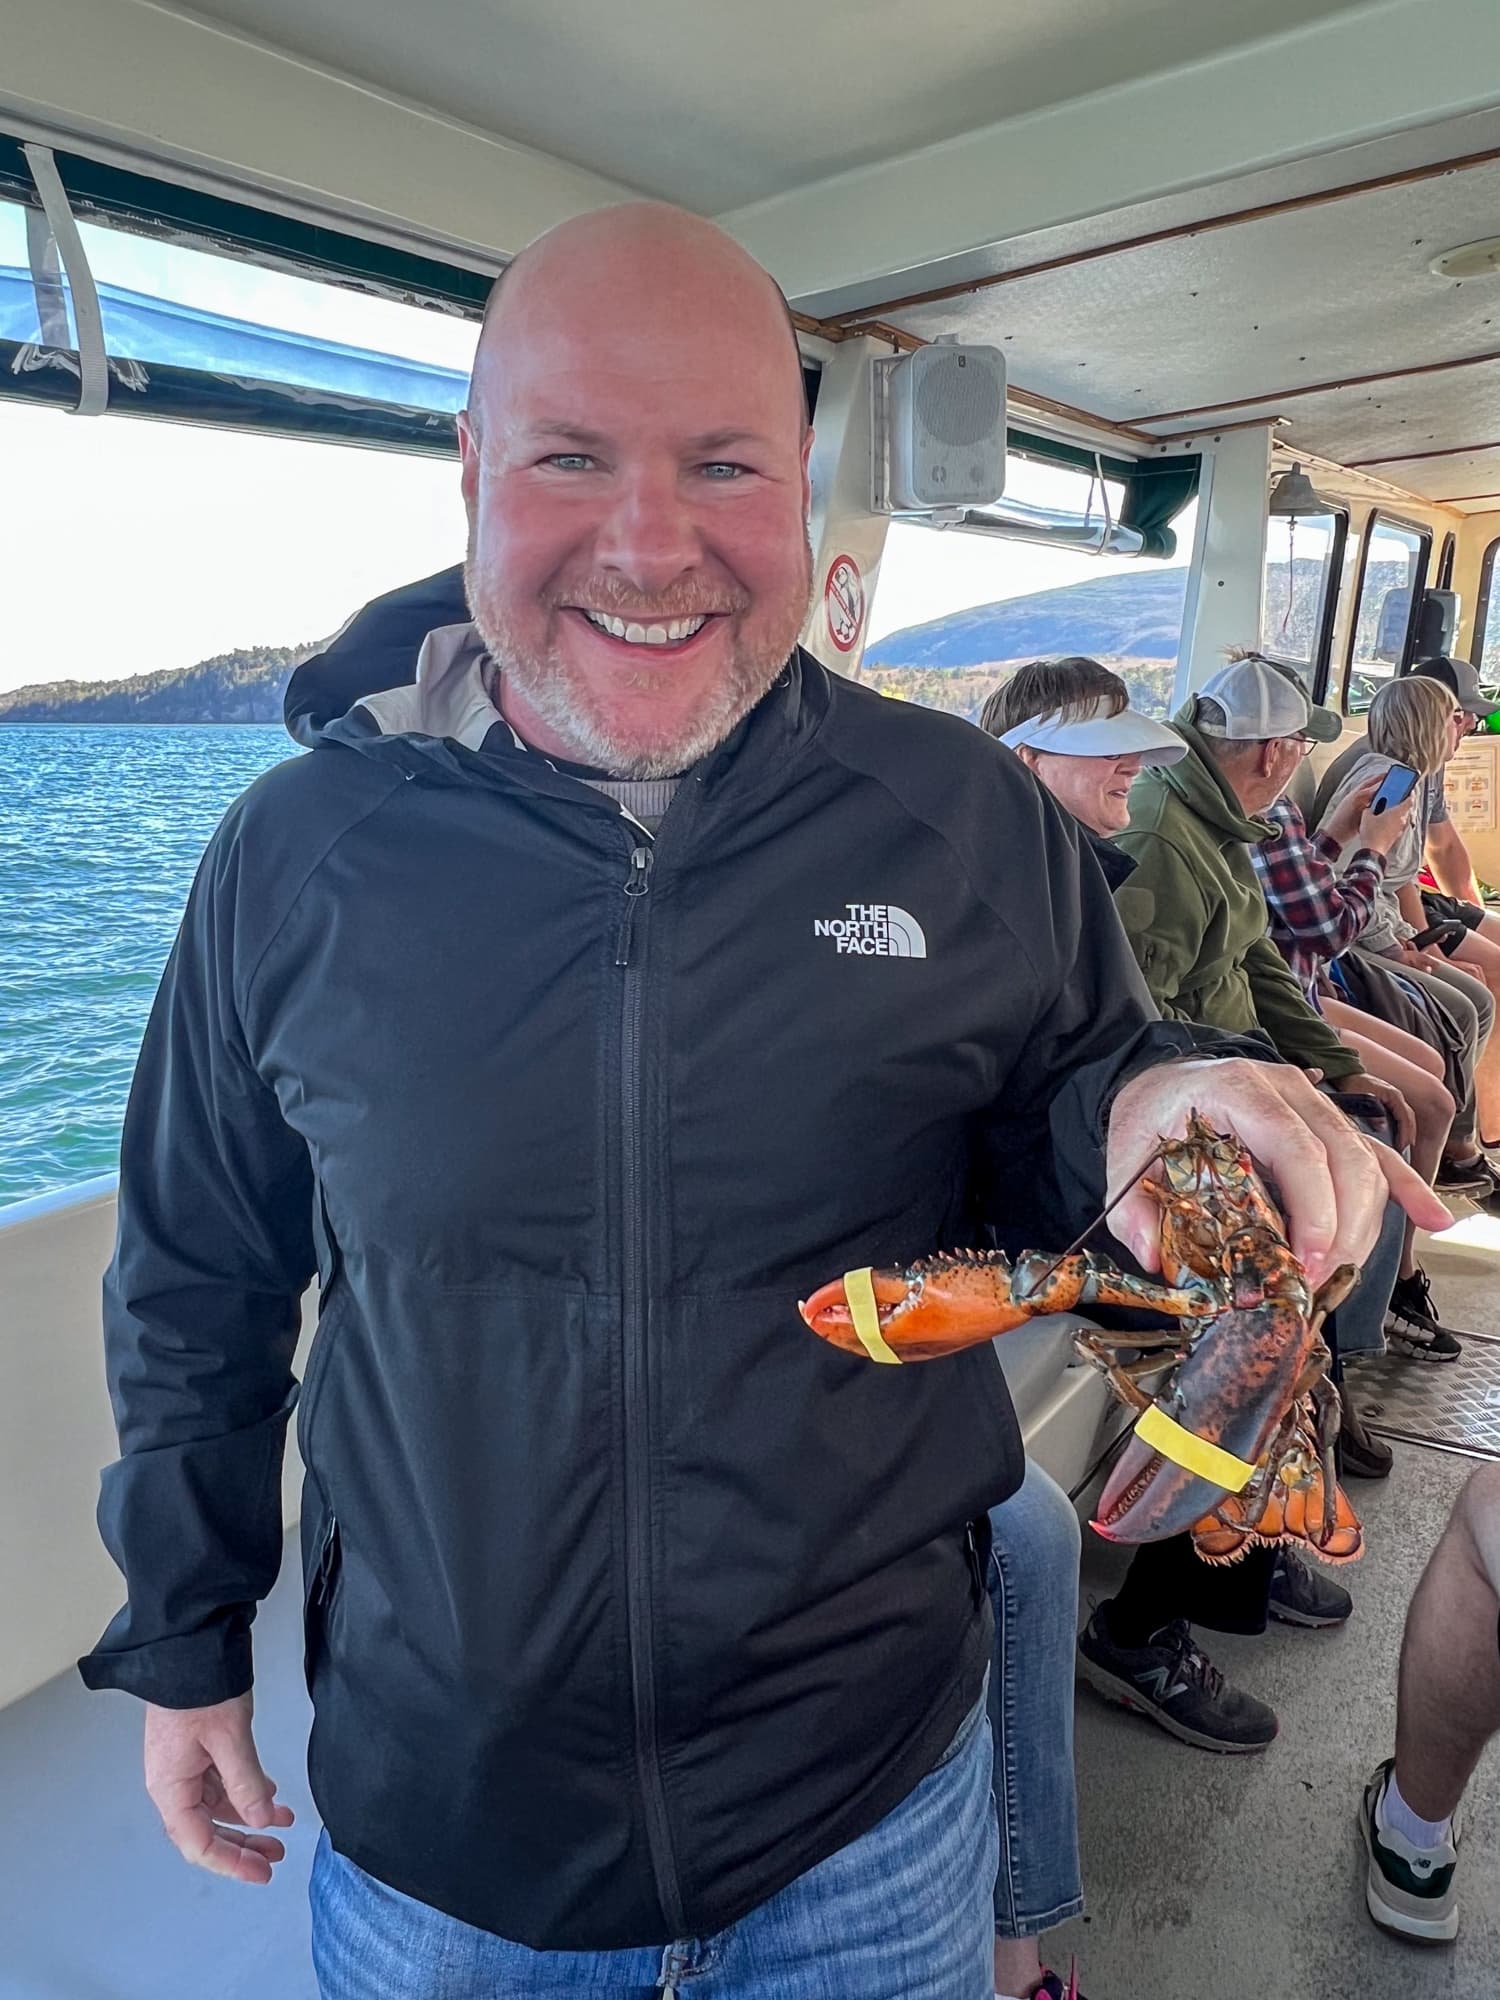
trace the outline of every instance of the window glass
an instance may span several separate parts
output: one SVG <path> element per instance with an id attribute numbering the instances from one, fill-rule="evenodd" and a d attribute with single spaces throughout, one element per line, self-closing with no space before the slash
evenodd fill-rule
<path id="1" fill-rule="evenodd" d="M 476 323 L 221 256 L 84 222 L 79 229 L 100 298 L 107 350 L 114 356 L 292 384 L 371 401 L 445 412 L 461 409 L 478 331 Z"/>
<path id="2" fill-rule="evenodd" d="M 1396 675 L 1404 653 L 1417 590 L 1423 573 L 1428 538 L 1416 531 L 1382 520 L 1377 514 L 1369 525 L 1346 684 L 1346 708 L 1351 714 L 1365 711 L 1379 686 Z"/>
<path id="3" fill-rule="evenodd" d="M 1312 667 L 1317 660 L 1329 590 L 1334 587 L 1338 516 L 1332 513 L 1299 517 L 1271 516 L 1268 521 L 1261 648 L 1275 657 Z"/>
<path id="4" fill-rule="evenodd" d="M 0 339 L 20 343 L 40 342 L 41 332 L 27 252 L 26 211 L 20 204 L 0 200 Z"/>
<path id="5" fill-rule="evenodd" d="M 1114 669 L 1126 682 L 1134 705 L 1157 716 L 1170 712 L 1197 502 L 1192 500 L 1173 522 L 1178 552 L 1168 560 L 1086 553 L 893 521 L 889 529 L 871 615 L 871 635 L 859 676 L 883 692 L 975 719 L 992 689 L 1017 667 L 1037 658 L 1083 653 Z M 1014 456 L 1008 462 L 1005 502 L 1084 516 L 1091 483 L 1086 475 Z M 1111 517 L 1118 518 L 1122 491 L 1109 483 Z M 1098 483 L 1093 484 L 1093 519 L 1099 519 Z"/>
<path id="6" fill-rule="evenodd" d="M 37 407 L 0 403 L 0 452 L 9 490 L 25 499 L 8 511 L 0 614 L 0 1205 L 114 1171 L 126 1095 L 149 1007 L 202 848 L 229 803 L 268 766 L 298 752 L 279 723 L 281 689 L 294 664 L 371 596 L 460 561 L 466 541 L 457 462 L 111 416 L 85 422 Z"/>
<path id="7" fill-rule="evenodd" d="M 1496 555 L 1500 542 L 1490 544 L 1484 558 L 1475 632 L 1471 648 L 1471 658 L 1483 686 L 1490 688 L 1500 684 L 1500 612 L 1497 608 L 1494 571 Z"/>

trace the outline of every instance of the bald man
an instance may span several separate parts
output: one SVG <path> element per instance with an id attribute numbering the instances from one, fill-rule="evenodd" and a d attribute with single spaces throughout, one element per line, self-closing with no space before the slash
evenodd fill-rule
<path id="1" fill-rule="evenodd" d="M 243 1882 L 268 1882 L 291 1817 L 258 1762 L 251 1729 L 251 1618 L 281 1559 L 280 1468 L 302 1292 L 316 1273 L 322 1313 L 299 1404 L 312 1786 L 325 1826 L 313 1869 L 314 1956 L 324 2000 L 688 1993 L 706 2000 L 978 2000 L 991 1992 L 985 1517 L 1024 1471 L 1014 1418 L 990 1348 L 900 1373 L 840 1354 L 801 1326 L 795 1301 L 832 1273 L 1010 1229 L 1059 1246 L 1101 1205 L 1105 1162 L 1123 1183 L 1193 1104 L 1235 1123 L 1278 1174 L 1314 1275 L 1373 1243 L 1389 1177 L 1426 1227 L 1447 1219 L 1412 1175 L 1355 1139 L 1297 1072 L 1192 1056 L 1193 1031 L 1156 1022 L 1095 863 L 1013 757 L 960 721 L 878 701 L 798 651 L 810 591 L 808 429 L 784 303 L 763 270 L 705 222 L 646 204 L 575 220 L 525 251 L 492 301 L 461 432 L 471 619 L 427 638 L 415 682 L 361 699 L 233 806 L 207 850 L 148 1029 L 123 1137 L 118 1248 L 106 1283 L 107 1356 L 123 1455 L 105 1474 L 100 1521 L 130 1596 L 82 1672 L 145 1699 L 147 1787 L 185 1857 Z M 1132 1193 L 1114 1227 L 1151 1264 L 1155 1219 Z"/>

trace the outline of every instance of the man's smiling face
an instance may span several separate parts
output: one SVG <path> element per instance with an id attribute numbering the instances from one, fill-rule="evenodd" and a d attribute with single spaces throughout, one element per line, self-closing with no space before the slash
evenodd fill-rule
<path id="1" fill-rule="evenodd" d="M 475 622 L 502 671 L 501 704 L 508 719 L 534 747 L 629 776 L 679 773 L 720 742 L 774 681 L 795 645 L 810 597 L 807 465 L 811 439 L 803 411 L 800 365 L 780 298 L 763 271 L 711 226 L 672 211 L 634 205 L 567 224 L 529 251 L 508 276 L 489 319 L 462 437 L 470 532 L 467 584 Z"/>

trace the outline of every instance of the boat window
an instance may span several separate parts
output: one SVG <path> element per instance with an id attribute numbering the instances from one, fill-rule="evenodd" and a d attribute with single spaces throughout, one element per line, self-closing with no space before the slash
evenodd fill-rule
<path id="1" fill-rule="evenodd" d="M 93 205 L 74 205 L 78 240 L 97 294 L 107 366 L 109 407 L 115 413 L 157 416 L 451 455 L 477 336 L 478 303 L 472 299 L 399 296 L 297 266 L 276 250 L 183 237 L 155 217 Z M 79 400 L 78 320 L 71 281 L 36 191 L 15 166 L 0 182 L 16 198 L 0 201 L 0 396 L 66 409 Z"/>
<path id="2" fill-rule="evenodd" d="M 1380 685 L 1404 670 L 1409 661 L 1431 542 L 1431 532 L 1402 524 L 1374 513 L 1370 519 L 1362 546 L 1355 612 L 1344 678 L 1344 709 L 1350 714 L 1364 713 Z"/>
<path id="3" fill-rule="evenodd" d="M 1482 562 L 1470 656 L 1483 686 L 1490 687 L 1500 684 L 1500 615 L 1494 615 L 1494 573 L 1497 550 L 1500 550 L 1500 536 L 1488 544 Z"/>
<path id="4" fill-rule="evenodd" d="M 1314 689 L 1326 685 L 1327 669 L 1348 518 L 1341 510 L 1317 515 L 1292 517 L 1270 516 L 1266 544 L 1261 647 L 1273 656 L 1301 666 Z"/>
<path id="5" fill-rule="evenodd" d="M 858 678 L 886 693 L 975 719 L 995 685 L 1017 667 L 1036 658 L 1080 654 L 1098 659 L 1125 678 L 1134 705 L 1157 716 L 1170 712 L 1197 503 L 1188 498 L 1161 539 L 1173 550 L 1168 556 L 1088 554 L 1075 545 L 966 533 L 895 520 L 888 531 L 871 616 L 871 635 Z M 1108 479 L 1104 493 L 1080 471 L 1012 453 L 1007 465 L 1006 511 L 1032 514 L 1036 528 L 1101 523 L 1106 498 L 1113 523 L 1121 519 L 1124 484 Z"/>
<path id="6" fill-rule="evenodd" d="M 267 766 L 297 752 L 279 722 L 281 688 L 296 661 L 372 595 L 453 564 L 466 546 L 456 462 L 171 423 L 63 419 L 53 411 L 0 402 L 0 457 L 10 498 L 0 622 L 0 932 L 22 979 L 0 980 L 0 1206 L 114 1172 L 123 1108 L 149 1007 L 203 846 L 226 808 Z"/>

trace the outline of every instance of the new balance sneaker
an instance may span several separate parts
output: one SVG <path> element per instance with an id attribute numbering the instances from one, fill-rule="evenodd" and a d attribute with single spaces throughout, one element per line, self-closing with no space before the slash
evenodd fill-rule
<path id="1" fill-rule="evenodd" d="M 1419 1848 L 1396 1829 L 1379 1826 L 1379 1809 L 1392 1773 L 1394 1760 L 1389 1758 L 1376 1769 L 1365 1789 L 1361 1813 L 1361 1828 L 1368 1856 L 1366 1896 L 1370 1916 L 1380 1927 L 1419 1942 L 1437 1943 L 1453 1941 L 1459 1928 L 1456 1886 L 1457 1836 L 1451 1829 L 1448 1839 L 1434 1848 Z"/>
<path id="2" fill-rule="evenodd" d="M 1454 1362 L 1462 1355 L 1462 1344 L 1453 1332 L 1438 1320 L 1427 1276 L 1419 1267 L 1410 1278 L 1398 1279 L 1393 1288 L 1384 1328 L 1388 1345 L 1411 1358 L 1438 1363 Z"/>
<path id="3" fill-rule="evenodd" d="M 1307 1628 L 1328 1628 L 1346 1623 L 1354 1608 L 1349 1593 L 1329 1578 L 1317 1572 L 1290 1549 L 1283 1547 L 1278 1552 L 1273 1572 L 1269 1601 L 1270 1616 L 1278 1621 Z"/>
<path id="4" fill-rule="evenodd" d="M 1245 1754 L 1264 1751 L 1279 1733 L 1273 1710 L 1246 1692 L 1230 1685 L 1195 1644 L 1186 1620 L 1173 1621 L 1158 1631 L 1144 1647 L 1125 1648 L 1116 1644 L 1108 1627 L 1108 1600 L 1096 1610 L 1078 1640 L 1078 1676 L 1108 1700 L 1149 1718 L 1180 1741 L 1220 1753 Z"/>
<path id="5" fill-rule="evenodd" d="M 1338 1444 L 1339 1469 L 1342 1476 L 1381 1480 L 1389 1475 L 1393 1466 L 1393 1454 L 1389 1446 L 1369 1432 L 1360 1414 L 1351 1401 L 1346 1384 L 1341 1392 L 1342 1410 Z"/>

